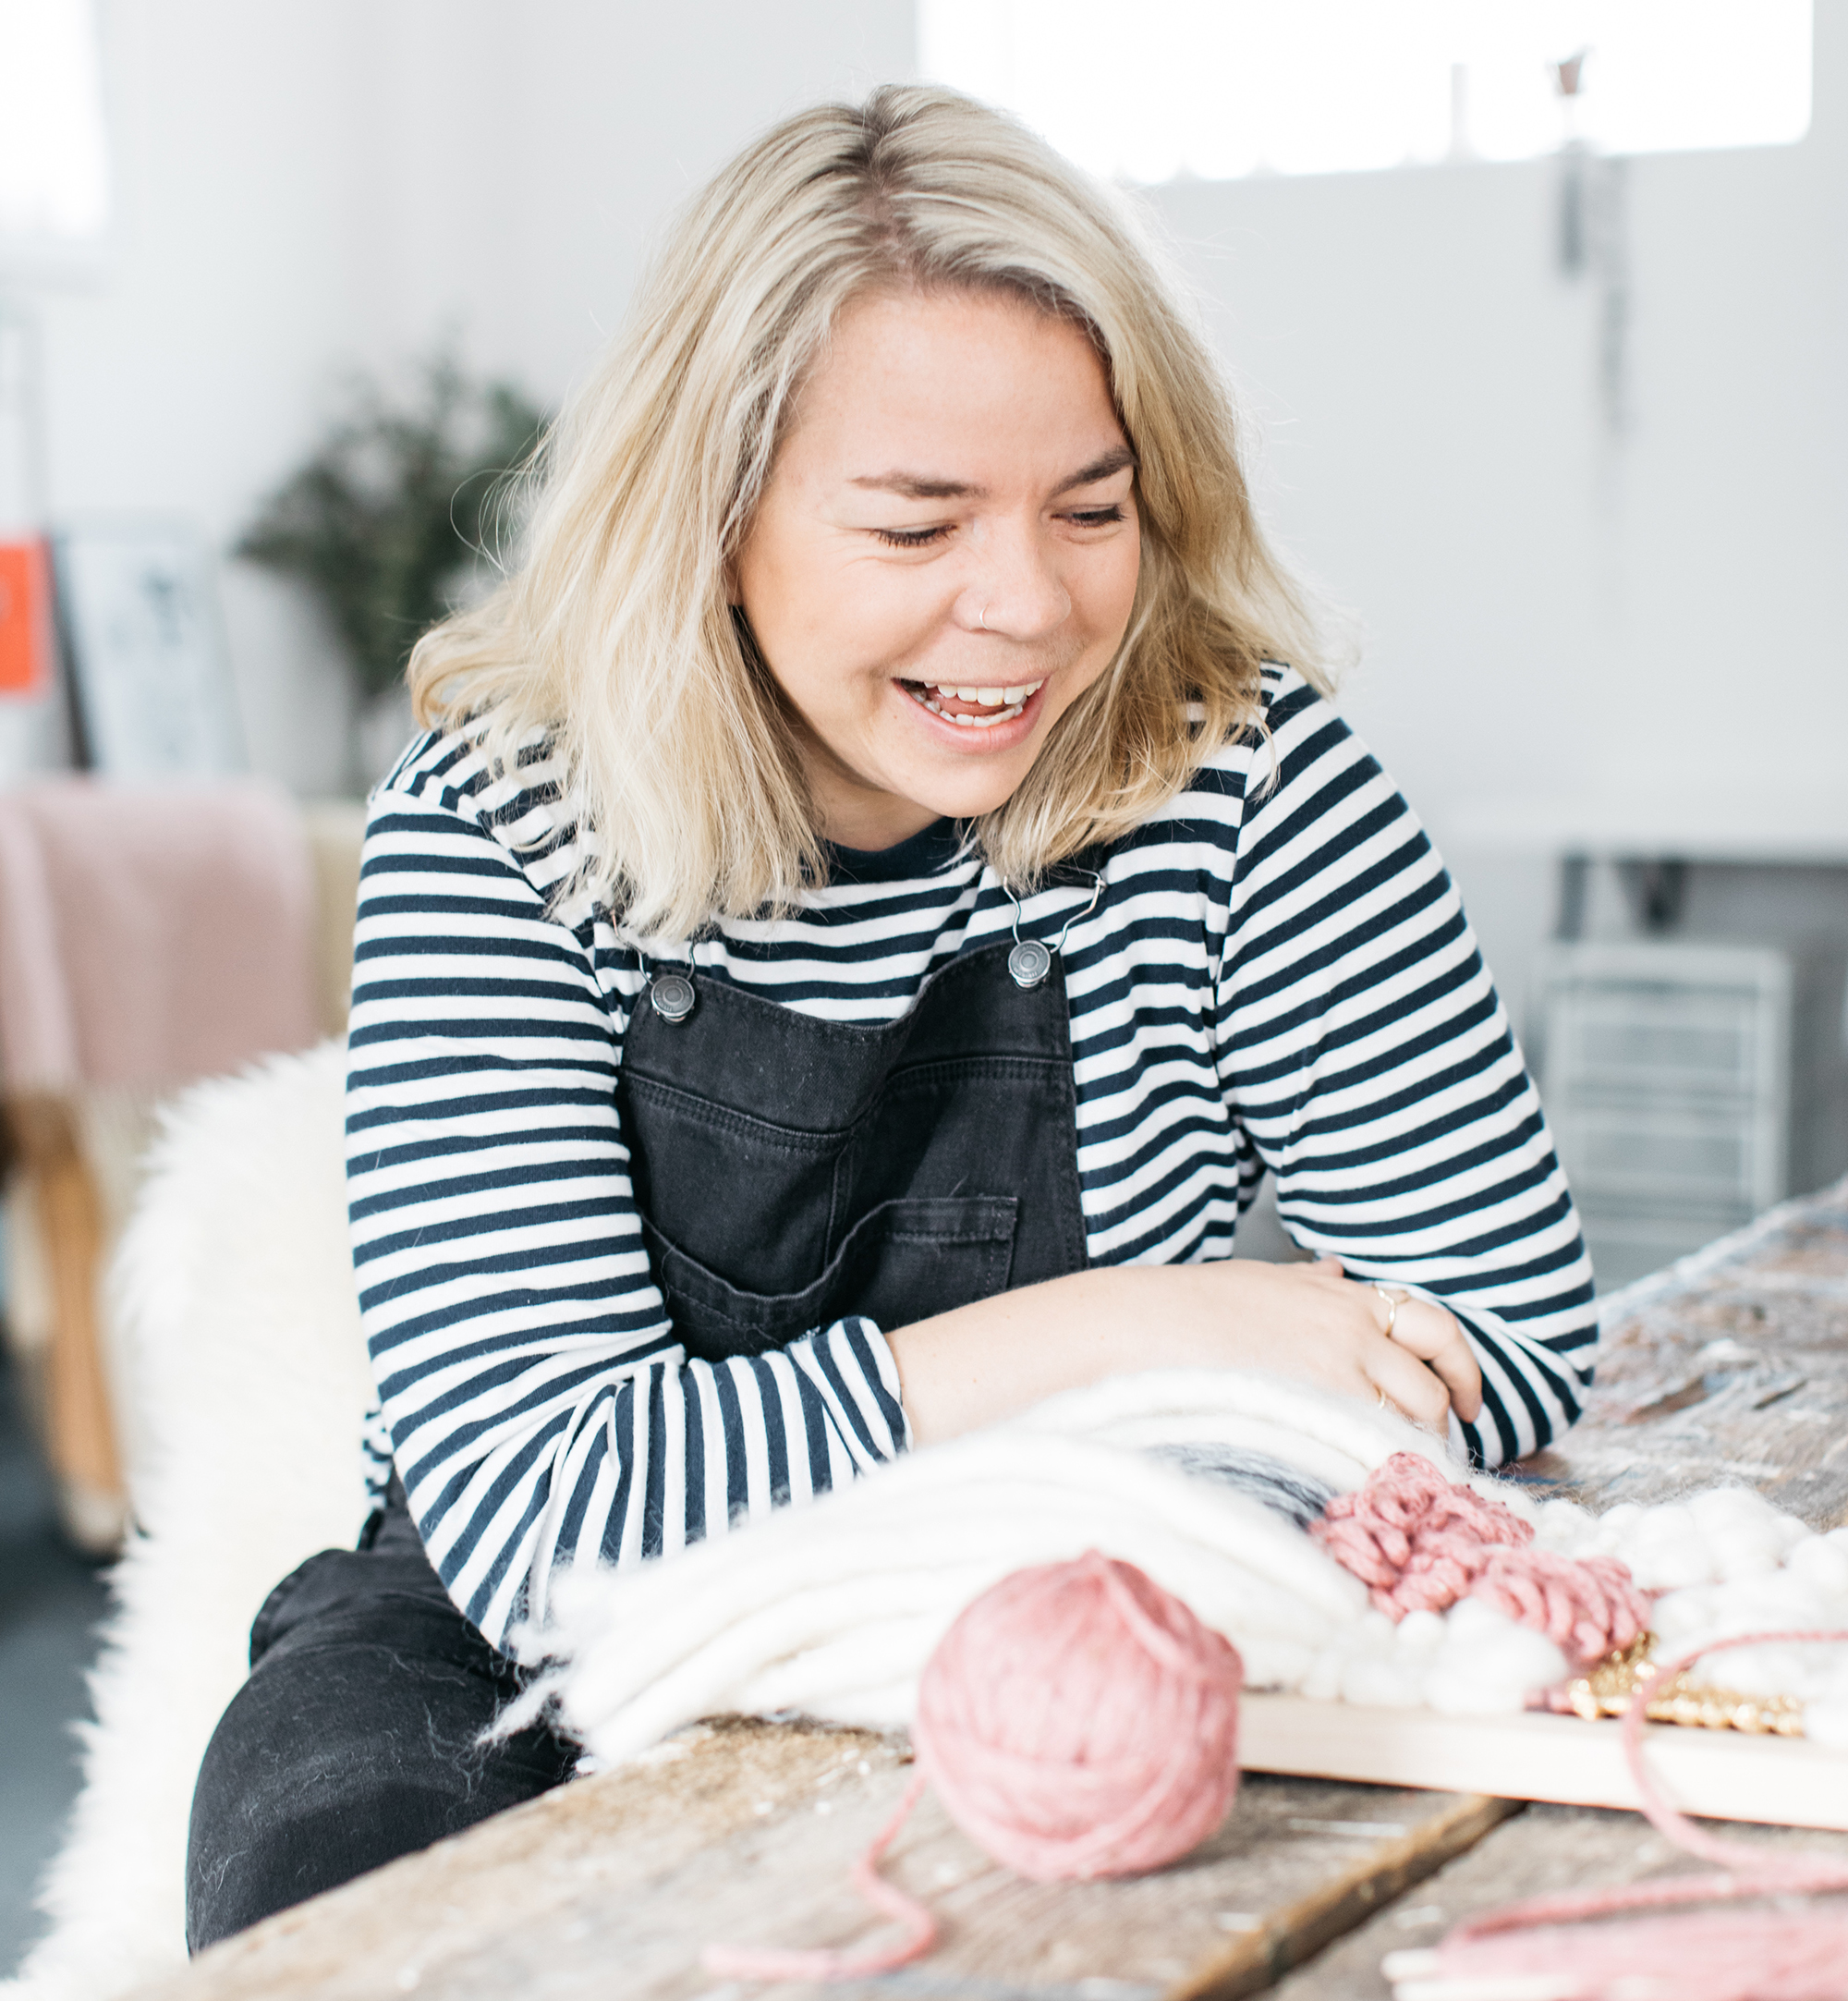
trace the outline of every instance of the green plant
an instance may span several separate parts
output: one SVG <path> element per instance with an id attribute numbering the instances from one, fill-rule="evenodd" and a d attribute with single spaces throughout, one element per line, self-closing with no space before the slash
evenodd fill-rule
<path id="1" fill-rule="evenodd" d="M 350 409 L 316 452 L 271 496 L 236 547 L 238 555 L 300 579 L 319 596 L 348 646 L 365 695 L 375 698 L 396 684 L 418 636 L 466 599 L 484 555 L 502 476 L 525 462 L 540 436 L 543 414 L 518 389 L 505 382 L 471 384 L 447 355 L 421 366 L 422 398 L 414 408 L 394 407 L 375 383 L 356 381 Z"/>

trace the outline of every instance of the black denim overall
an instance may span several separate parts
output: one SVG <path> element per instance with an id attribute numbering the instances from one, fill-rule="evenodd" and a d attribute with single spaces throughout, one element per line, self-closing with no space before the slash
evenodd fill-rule
<path id="1" fill-rule="evenodd" d="M 854 1312 L 891 1329 L 997 1293 L 1082 1268 L 1087 1259 L 1076 1156 L 1075 1095 L 1064 973 L 1054 958 L 1041 985 L 1023 991 L 1007 971 L 1008 946 L 998 943 L 952 960 L 925 982 L 913 1008 L 895 1023 L 869 1028 L 820 1020 L 732 984 L 696 979 L 692 1011 L 676 1022 L 646 1006 L 636 1009 L 624 1055 L 618 1097 L 652 1270 L 688 1353 L 711 1360 L 761 1353 Z"/>
<path id="2" fill-rule="evenodd" d="M 709 1360 L 760 1354 L 853 1312 L 890 1329 L 1006 1289 L 1082 1268 L 1087 1259 L 1076 1165 L 1074 1082 L 1064 981 L 1058 958 L 1033 942 L 1013 962 L 1035 985 L 1010 975 L 1007 943 L 971 950 L 932 974 L 904 1018 L 876 1028 L 822 1021 L 703 973 L 660 972 L 632 1012 L 617 1092 L 651 1265 L 687 1351 Z M 577 1749 L 541 1726 L 484 1751 L 475 1739 L 520 1684 L 519 1671 L 457 1611 L 426 1556 L 395 1476 L 385 1512 L 359 1551 L 323 1551 L 275 1588 L 251 1631 L 252 1672 L 213 1735 L 195 1793 L 188 1864 L 188 1945 L 195 1951 L 270 1914 L 549 1788 L 570 1775 Z"/>

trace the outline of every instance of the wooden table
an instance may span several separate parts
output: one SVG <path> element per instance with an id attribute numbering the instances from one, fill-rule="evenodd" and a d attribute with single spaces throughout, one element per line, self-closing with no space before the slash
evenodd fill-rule
<path id="1" fill-rule="evenodd" d="M 725 2001 L 748 1992 L 702 1973 L 696 1954 L 703 1943 L 853 1944 L 869 1930 L 846 1870 L 905 1787 L 902 1747 L 868 1734 L 731 1721 L 664 1747 L 645 1763 L 579 1782 L 285 1914 L 206 1953 L 184 1974 L 142 1993 L 167 2001 L 385 2001 L 385 1997 L 649 1996 L 650 2001 Z M 1688 1866 L 1635 1814 L 1250 1774 L 1222 1832 L 1183 1864 L 1146 1879 L 1078 1886 L 1029 1885 L 985 1859 L 926 1797 L 894 1851 L 889 1872 L 939 1912 L 944 1942 L 930 1958 L 893 1975 L 814 1993 L 1008 2001 L 1187 2001 L 1274 1988 L 1280 2001 L 1361 2001 L 1389 1994 L 1378 1969 L 1385 1952 L 1431 1943 L 1461 1917 L 1539 1890 L 1610 1885 Z M 1848 1181 L 1609 1301 L 1599 1383 L 1579 1428 L 1522 1470 L 1550 1490 L 1605 1504 L 1729 1481 L 1749 1483 L 1819 1528 L 1848 1515 Z M 1848 1851 L 1848 1837 L 1761 1828 L 1741 1838 Z"/>

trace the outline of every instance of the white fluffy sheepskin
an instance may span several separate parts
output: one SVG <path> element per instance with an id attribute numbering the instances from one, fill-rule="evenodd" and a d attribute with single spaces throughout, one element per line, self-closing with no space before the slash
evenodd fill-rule
<path id="1" fill-rule="evenodd" d="M 84 1786 L 67 1838 L 40 1893 L 54 1927 L 0 1995 L 10 2001 L 100 2001 L 184 1966 L 183 1865 L 191 1788 L 212 1729 L 246 1675 L 248 1628 L 272 1585 L 315 1550 L 352 1544 L 366 1512 L 358 1441 L 371 1390 L 346 1232 L 342 1105 L 343 1044 L 332 1043 L 190 1090 L 168 1109 L 112 1277 L 120 1354 L 147 1424 L 150 1456 L 133 1496 L 140 1529 L 114 1575 L 115 1607 L 91 1683 L 98 1721 L 84 1733 Z"/>

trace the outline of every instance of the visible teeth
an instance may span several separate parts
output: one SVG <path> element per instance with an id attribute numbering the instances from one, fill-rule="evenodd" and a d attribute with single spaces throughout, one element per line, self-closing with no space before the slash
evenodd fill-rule
<path id="1" fill-rule="evenodd" d="M 980 716 L 963 714 L 952 714 L 941 707 L 931 697 L 933 690 L 916 685 L 906 685 L 906 691 L 914 700 L 935 714 L 958 726 L 982 729 L 991 727 L 1001 722 L 1012 719 L 1021 713 L 1024 702 L 998 709 L 993 714 Z M 954 695 L 955 690 L 938 689 L 934 692 Z"/>
<path id="2" fill-rule="evenodd" d="M 936 683 L 931 690 L 939 697 L 988 706 L 1014 705 L 1022 702 L 1034 694 L 1044 682 L 1036 682 L 1010 688 L 979 688 Z"/>

